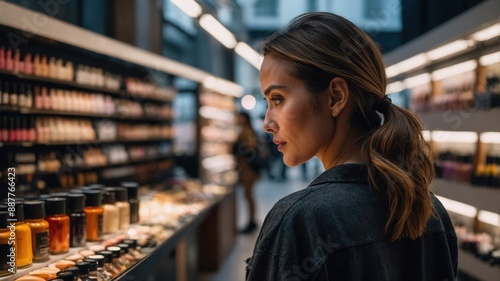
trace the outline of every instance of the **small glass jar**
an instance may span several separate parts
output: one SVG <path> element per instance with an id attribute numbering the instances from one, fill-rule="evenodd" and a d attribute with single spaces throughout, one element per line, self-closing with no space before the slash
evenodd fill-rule
<path id="1" fill-rule="evenodd" d="M 66 198 L 54 197 L 56 198 L 48 198 L 46 201 L 46 211 L 47 215 L 46 219 L 49 224 L 49 242 L 50 254 L 61 254 L 65 253 L 69 251 L 70 231 L 70 221 L 69 216 L 66 215 Z"/>
<path id="2" fill-rule="evenodd" d="M 15 241 L 15 237 L 11 238 L 11 230 L 9 227 L 10 223 L 8 221 L 9 217 L 9 213 L 6 211 L 0 211 L 0 277 L 10 275 L 15 273 L 16 267 L 15 251 L 11 252 L 12 244 L 14 242 L 8 242 L 11 241 Z M 13 232 L 12 234 L 13 236 L 15 232 Z"/>
<path id="3" fill-rule="evenodd" d="M 23 268 L 31 266 L 33 261 L 32 245 L 31 238 L 31 230 L 29 226 L 25 223 L 24 208 L 24 202 L 22 201 L 16 200 L 15 205 L 15 218 L 18 221 L 15 223 L 16 245 L 16 260 L 18 268 Z"/>
<path id="4" fill-rule="evenodd" d="M 98 254 L 102 255 L 104 258 L 104 270 L 113 278 L 119 275 L 121 272 L 122 271 L 120 266 L 115 266 L 115 264 L 113 262 L 113 253 L 110 251 L 104 250 L 106 251 L 100 251 Z"/>
<path id="5" fill-rule="evenodd" d="M 36 262 L 42 262 L 46 261 L 50 258 L 49 251 L 49 223 L 45 219 L 45 201 L 33 200 L 35 201 L 26 201 L 24 205 L 25 211 L 25 220 L 26 224 L 30 227 L 31 233 L 32 248 L 33 256 L 33 260 Z"/>
<path id="6" fill-rule="evenodd" d="M 139 221 L 139 208 L 138 189 L 139 185 L 135 182 L 123 182 L 121 183 L 122 187 L 123 187 L 127 189 L 128 196 L 128 200 L 130 207 L 130 222 L 131 224 L 138 223 Z"/>
<path id="7" fill-rule="evenodd" d="M 118 206 L 116 206 L 115 193 L 111 191 L 104 191 L 102 195 L 102 206 L 104 211 L 103 216 L 103 233 L 108 234 L 117 232 L 119 229 L 120 218 L 119 213 L 120 215 Z"/>
<path id="8" fill-rule="evenodd" d="M 68 205 L 68 215 L 70 219 L 70 247 L 84 247 L 87 240 L 86 217 L 84 210 L 85 206 L 85 194 L 71 193 L 67 195 Z"/>
<path id="9" fill-rule="evenodd" d="M 130 226 L 130 206 L 128 202 L 128 198 L 127 191 L 125 188 L 119 187 L 115 187 L 117 188 L 106 188 L 105 190 L 109 192 L 114 192 L 116 201 L 116 206 L 118 207 L 119 211 L 119 229 L 128 229 Z"/>
<path id="10" fill-rule="evenodd" d="M 108 273 L 104 268 L 104 261 L 105 259 L 103 255 L 96 254 L 98 255 L 92 255 L 88 256 L 88 259 L 92 260 L 96 262 L 97 262 L 97 277 L 104 281 L 107 281 L 111 279 L 112 277 L 111 273 Z"/>
<path id="11" fill-rule="evenodd" d="M 86 215 L 87 241 L 98 241 L 102 239 L 103 231 L 103 210 L 101 202 L 102 198 L 101 196 L 101 192 L 96 190 L 84 190 L 83 193 L 86 197 L 85 206 L 84 211 Z"/>

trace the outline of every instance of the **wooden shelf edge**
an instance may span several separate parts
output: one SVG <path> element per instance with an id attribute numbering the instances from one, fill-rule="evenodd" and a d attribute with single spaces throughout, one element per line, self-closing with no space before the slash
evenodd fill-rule
<path id="1" fill-rule="evenodd" d="M 485 210 L 500 214 L 500 189 L 491 188 L 489 187 L 475 186 L 462 182 L 439 179 L 433 181 L 431 189 L 435 194 L 473 206 L 481 210 Z"/>

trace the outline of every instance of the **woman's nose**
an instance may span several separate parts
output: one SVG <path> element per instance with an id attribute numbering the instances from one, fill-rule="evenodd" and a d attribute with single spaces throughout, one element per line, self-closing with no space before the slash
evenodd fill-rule
<path id="1" fill-rule="evenodd" d="M 268 133 L 274 133 L 276 132 L 278 128 L 277 124 L 270 115 L 267 111 L 263 122 L 263 130 Z"/>

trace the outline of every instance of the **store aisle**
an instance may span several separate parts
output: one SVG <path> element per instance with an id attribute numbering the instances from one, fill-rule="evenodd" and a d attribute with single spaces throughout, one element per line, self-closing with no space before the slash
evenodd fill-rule
<path id="1" fill-rule="evenodd" d="M 255 194 L 258 206 L 257 211 L 257 219 L 260 226 L 271 208 L 278 200 L 291 193 L 305 188 L 310 181 L 304 181 L 302 177 L 300 167 L 288 169 L 288 180 L 280 182 L 275 181 L 271 181 L 263 177 L 257 184 L 255 190 Z M 237 235 L 236 244 L 226 259 L 220 270 L 212 274 L 207 274 L 200 277 L 199 281 L 243 281 L 245 274 L 245 265 L 244 260 L 251 256 L 254 244 L 258 234 L 258 230 L 251 235 Z M 237 193 L 237 207 L 238 213 L 237 222 L 238 228 L 244 227 L 246 220 L 246 212 L 245 203 L 242 190 L 238 188 Z M 310 178 L 312 181 L 312 174 Z"/>

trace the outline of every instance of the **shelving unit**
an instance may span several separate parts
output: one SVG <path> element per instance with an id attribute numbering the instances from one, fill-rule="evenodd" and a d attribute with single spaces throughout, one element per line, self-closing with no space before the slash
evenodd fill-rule
<path id="1" fill-rule="evenodd" d="M 500 51 L 500 37 L 491 32 L 491 37 L 484 31 L 481 38 L 478 32 L 499 23 L 498 13 L 500 1 L 485 1 L 383 57 L 387 67 L 389 94 L 394 93 L 405 95 L 409 90 L 414 96 L 409 95 L 412 103 L 409 107 L 417 111 L 425 130 L 434 131 L 474 132 L 478 133 L 489 132 L 500 132 L 500 108 L 491 108 L 499 94 L 494 91 L 487 93 L 492 88 L 487 88 L 487 72 L 491 71 L 498 77 L 497 66 L 500 62 L 493 57 Z M 476 186 L 469 183 L 454 180 L 438 179 L 432 183 L 431 190 L 440 196 L 473 206 L 477 209 L 500 214 L 500 189 L 492 187 Z M 500 281 L 500 266 L 493 267 L 477 258 L 473 254 L 460 249 L 458 260 L 459 271 L 483 281 Z M 473 160 L 474 164 L 484 163 L 486 156 L 483 144 L 479 143 L 466 146 L 458 145 L 459 140 L 450 140 L 450 144 L 458 141 L 456 146 L 443 147 L 443 152 L 450 154 L 459 147 L 467 151 L 459 157 L 469 157 L 474 147 L 476 152 L 480 151 Z M 454 169 L 451 163 L 446 178 L 461 178 Z M 470 165 L 470 158 L 461 161 Z M 451 49 L 461 44 L 462 48 Z M 478 218 L 470 218 L 474 223 Z M 439 56 L 432 55 L 440 52 Z M 443 163 L 447 160 L 445 155 Z"/>

